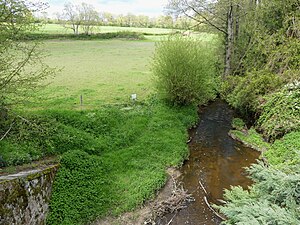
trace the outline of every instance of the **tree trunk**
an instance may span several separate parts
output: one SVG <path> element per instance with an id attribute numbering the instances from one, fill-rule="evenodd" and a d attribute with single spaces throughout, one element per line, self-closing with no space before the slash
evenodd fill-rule
<path id="1" fill-rule="evenodd" d="M 77 36 L 79 33 L 79 26 L 80 25 L 76 24 L 75 33 Z"/>
<path id="2" fill-rule="evenodd" d="M 238 3 L 236 7 L 235 20 L 235 42 L 237 42 L 239 37 L 240 23 L 239 25 L 240 20 L 239 22 L 240 12 L 240 6 Z"/>
<path id="3" fill-rule="evenodd" d="M 223 78 L 225 79 L 229 76 L 231 72 L 232 54 L 233 48 L 234 30 L 233 10 L 233 4 L 231 3 L 228 9 L 227 18 L 227 29 L 226 42 L 225 63 L 224 76 Z"/>

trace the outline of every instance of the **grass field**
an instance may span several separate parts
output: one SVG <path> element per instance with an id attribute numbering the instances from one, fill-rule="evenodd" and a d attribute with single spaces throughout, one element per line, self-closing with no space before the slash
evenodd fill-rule
<path id="1" fill-rule="evenodd" d="M 155 36 L 157 40 L 132 41 L 134 40 L 119 40 L 115 39 L 107 40 L 51 40 L 45 41 L 42 48 L 48 55 L 45 60 L 45 63 L 60 70 L 53 79 L 47 80 L 48 86 L 34 94 L 33 102 L 29 108 L 56 108 L 75 109 L 82 108 L 80 105 L 80 96 L 83 95 L 83 108 L 94 108 L 102 105 L 113 104 L 125 104 L 130 102 L 130 95 L 136 92 L 139 102 L 144 100 L 154 91 L 151 68 L 150 69 L 155 46 L 155 42 L 160 40 L 162 36 Z M 208 43 L 212 43 L 214 35 L 208 34 L 198 34 L 197 37 Z"/>
<path id="2" fill-rule="evenodd" d="M 45 61 L 49 66 L 61 69 L 53 79 L 46 81 L 51 83 L 48 87 L 36 93 L 33 107 L 54 108 L 60 107 L 69 108 L 78 107 L 80 95 L 83 95 L 84 105 L 89 108 L 104 104 L 127 103 L 130 101 L 130 95 L 135 92 L 139 100 L 143 100 L 150 94 L 153 89 L 150 67 L 151 59 L 154 49 L 154 42 L 144 41 L 112 40 L 81 41 L 71 40 L 63 41 L 45 41 L 43 49 L 50 54 Z"/>
<path id="3" fill-rule="evenodd" d="M 147 34 L 156 34 L 154 35 L 166 34 L 170 33 L 175 30 L 170 29 L 158 28 L 146 28 L 126 27 L 106 26 L 98 26 L 100 27 L 96 27 L 93 31 L 95 33 L 106 33 L 122 31 L 126 31 L 137 32 Z M 61 25 L 57 24 L 45 24 L 47 25 L 43 25 L 43 26 L 37 33 L 59 34 L 71 34 L 74 32 L 70 29 L 65 28 Z"/>

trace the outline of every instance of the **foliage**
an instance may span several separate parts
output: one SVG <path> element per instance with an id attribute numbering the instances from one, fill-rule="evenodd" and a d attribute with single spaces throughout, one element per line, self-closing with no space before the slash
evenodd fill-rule
<path id="1" fill-rule="evenodd" d="M 141 33 L 130 31 L 118 31 L 116 32 L 103 33 L 91 34 L 77 34 L 79 35 L 71 34 L 61 34 L 41 33 L 29 33 L 25 35 L 22 39 L 27 41 L 38 40 L 45 40 L 58 39 L 63 40 L 67 39 L 80 40 L 92 40 L 119 39 L 140 40 L 145 40 L 145 36 Z"/>
<path id="2" fill-rule="evenodd" d="M 261 129 L 264 135 L 273 140 L 278 137 L 282 137 L 283 135 L 292 131 L 300 130 L 300 117 L 299 119 L 300 111 L 300 101 L 299 103 L 300 95 L 300 82 L 296 82 L 288 85 L 280 91 L 273 94 L 267 97 L 266 103 L 261 106 L 262 112 L 260 117 L 257 122 L 257 126 Z"/>
<path id="3" fill-rule="evenodd" d="M 186 128 L 193 125 L 197 119 L 197 112 L 195 107 L 171 108 L 159 102 L 153 97 L 142 106 L 138 105 L 123 109 L 118 107 L 108 107 L 95 110 L 76 111 L 60 110 L 45 110 L 37 112 L 33 115 L 24 115 L 30 123 L 23 120 L 17 121 L 9 135 L 0 145 L 1 155 L 7 164 L 19 164 L 31 161 L 35 155 L 39 158 L 45 155 L 62 154 L 61 161 L 61 166 L 54 184 L 54 189 L 50 206 L 50 212 L 47 224 L 83 224 L 109 212 L 117 215 L 125 211 L 131 210 L 142 204 L 145 200 L 153 197 L 156 191 L 163 186 L 166 180 L 165 168 L 171 166 L 179 166 L 189 153 L 186 144 L 187 137 Z M 10 155 L 16 157 L 11 160 Z M 33 148 L 37 152 L 32 152 Z"/>
<path id="4" fill-rule="evenodd" d="M 280 76 L 271 73 L 267 71 L 255 71 L 247 73 L 244 77 L 238 76 L 228 78 L 228 80 L 223 83 L 222 88 L 222 93 L 230 105 L 236 108 L 245 115 L 251 115 L 252 113 L 257 111 L 258 107 L 263 99 L 261 98 L 265 95 L 271 92 L 276 90 L 281 87 L 283 82 Z"/>
<path id="5" fill-rule="evenodd" d="M 296 131 L 285 135 L 284 137 L 280 139 L 275 141 L 272 145 L 272 146 L 265 154 L 266 158 L 267 157 L 270 164 L 275 165 L 281 168 L 292 165 L 300 165 L 300 131 Z"/>
<path id="6" fill-rule="evenodd" d="M 29 91 L 35 89 L 40 85 L 40 81 L 53 74 L 53 70 L 52 70 L 42 62 L 42 55 L 38 48 L 38 44 L 34 42 L 30 43 L 25 43 L 20 41 L 27 33 L 38 28 L 32 24 L 33 20 L 32 13 L 42 6 L 39 4 L 30 5 L 30 4 L 20 0 L 5 1 L 0 2 L 0 87 L 1 91 L 0 100 L 0 111 L 4 110 L 1 108 L 13 104 L 20 103 L 19 101 L 27 96 Z M 35 63 L 35 68 L 28 69 L 28 65 L 31 65 Z M 1 123 L 4 118 L 0 118 Z"/>
<path id="7" fill-rule="evenodd" d="M 58 12 L 58 21 L 66 28 L 72 29 L 75 35 L 79 35 L 79 26 L 83 30 L 85 34 L 88 34 L 92 32 L 94 28 L 98 23 L 100 18 L 99 17 L 99 12 L 95 10 L 95 9 L 93 5 L 82 2 L 81 4 L 76 5 L 70 2 L 66 3 L 65 3 L 63 11 L 60 15 Z"/>
<path id="8" fill-rule="evenodd" d="M 57 225 L 60 224 L 81 224 L 85 221 L 88 221 L 102 214 L 107 210 L 111 195 L 109 187 L 110 182 L 107 176 L 107 170 L 104 166 L 100 157 L 91 155 L 79 150 L 75 150 L 64 153 L 60 162 L 61 166 L 55 180 L 55 184 L 51 199 L 50 210 L 51 212 L 47 219 L 47 224 Z"/>
<path id="9" fill-rule="evenodd" d="M 253 1 L 239 1 L 246 13 L 238 20 L 238 35 L 235 39 L 234 54 L 233 75 L 239 75 L 238 78 L 234 77 L 228 79 L 224 85 L 223 89 L 223 93 L 227 100 L 235 107 L 246 114 L 259 116 L 260 112 L 258 107 L 263 102 L 264 95 L 277 91 L 285 85 L 299 77 L 299 65 L 300 46 L 299 41 L 300 33 L 299 12 L 300 6 L 298 0 L 289 0 L 286 2 L 275 0 L 263 2 L 259 2 L 253 3 Z"/>
<path id="10" fill-rule="evenodd" d="M 216 72 L 215 68 L 216 60 L 214 57 L 214 48 L 208 48 L 205 44 L 198 40 L 175 35 L 172 35 L 167 40 L 157 43 L 152 68 L 153 72 L 155 76 L 157 89 L 162 98 L 174 105 L 186 105 L 194 103 L 199 104 L 214 98 L 216 93 Z"/>
<path id="11" fill-rule="evenodd" d="M 240 131 L 244 129 L 246 125 L 245 124 L 245 123 L 242 119 L 238 118 L 234 118 L 232 121 L 232 127 L 237 130 L 241 130 Z"/>
<path id="12" fill-rule="evenodd" d="M 229 218 L 224 224 L 298 224 L 300 221 L 300 215 L 299 210 L 300 202 L 299 181 L 300 183 L 299 166 L 297 172 L 289 173 L 285 173 L 275 169 L 266 167 L 261 164 L 252 165 L 248 171 L 252 179 L 255 181 L 255 184 L 251 187 L 249 191 L 244 190 L 240 187 L 234 187 L 230 190 L 225 190 L 225 198 L 228 202 L 223 206 L 217 207 Z"/>

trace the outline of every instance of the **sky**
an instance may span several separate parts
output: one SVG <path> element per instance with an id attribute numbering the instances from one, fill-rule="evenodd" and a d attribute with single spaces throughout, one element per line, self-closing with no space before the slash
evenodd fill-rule
<path id="1" fill-rule="evenodd" d="M 167 4 L 168 0 L 84 0 L 72 0 L 70 1 L 66 0 L 45 0 L 42 2 L 48 2 L 50 7 L 46 10 L 50 17 L 54 16 L 56 12 L 62 12 L 64 4 L 67 2 L 72 2 L 76 4 L 83 2 L 93 5 L 97 11 L 102 12 L 109 12 L 115 14 L 126 14 L 131 13 L 137 15 L 146 15 L 151 17 L 155 17 L 164 14 L 164 6 Z"/>

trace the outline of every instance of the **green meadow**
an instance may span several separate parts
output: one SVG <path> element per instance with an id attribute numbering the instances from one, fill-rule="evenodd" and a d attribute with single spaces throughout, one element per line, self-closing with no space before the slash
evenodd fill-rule
<path id="1" fill-rule="evenodd" d="M 46 81 L 49 85 L 35 95 L 33 107 L 37 107 L 54 108 L 63 106 L 65 108 L 78 108 L 80 95 L 83 95 L 83 103 L 85 107 L 95 107 L 105 104 L 129 103 L 131 94 L 136 93 L 139 101 L 143 101 L 153 90 L 152 78 L 150 68 L 151 58 L 153 54 L 155 42 L 145 41 L 111 40 L 96 40 L 90 41 L 86 40 L 82 41 L 76 40 L 45 41 L 43 48 L 48 54 L 44 61 L 50 66 L 55 67 L 60 70 L 54 77 Z"/>
<path id="2" fill-rule="evenodd" d="M 130 103 L 130 96 L 135 93 L 139 102 L 144 101 L 148 96 L 154 92 L 153 77 L 151 70 L 151 63 L 155 48 L 155 43 L 167 37 L 159 36 L 146 36 L 146 40 L 113 39 L 105 40 L 75 40 L 71 39 L 55 40 L 45 40 L 41 48 L 47 55 L 44 61 L 51 67 L 57 68 L 59 70 L 54 77 L 50 78 L 45 82 L 49 85 L 40 91 L 36 92 L 31 100 L 30 108 L 60 108 L 71 109 L 94 108 L 100 106 L 111 104 L 126 104 Z M 208 34 L 195 34 L 196 37 L 209 44 L 213 42 L 214 35 Z M 154 33 L 158 33 L 160 29 L 154 28 L 144 28 Z M 80 96 L 83 95 L 83 106 L 80 105 Z M 61 27 L 55 24 L 57 33 Z M 122 28 L 112 27 L 117 31 Z"/>
<path id="3" fill-rule="evenodd" d="M 97 26 L 93 31 L 93 33 L 107 33 L 123 31 L 128 31 L 141 33 L 146 34 L 153 34 L 158 35 L 167 34 L 173 31 L 172 29 L 158 28 L 147 28 L 127 27 L 107 26 Z M 66 28 L 61 25 L 57 24 L 44 24 L 36 33 L 58 34 L 71 34 L 74 32 L 70 29 Z"/>

